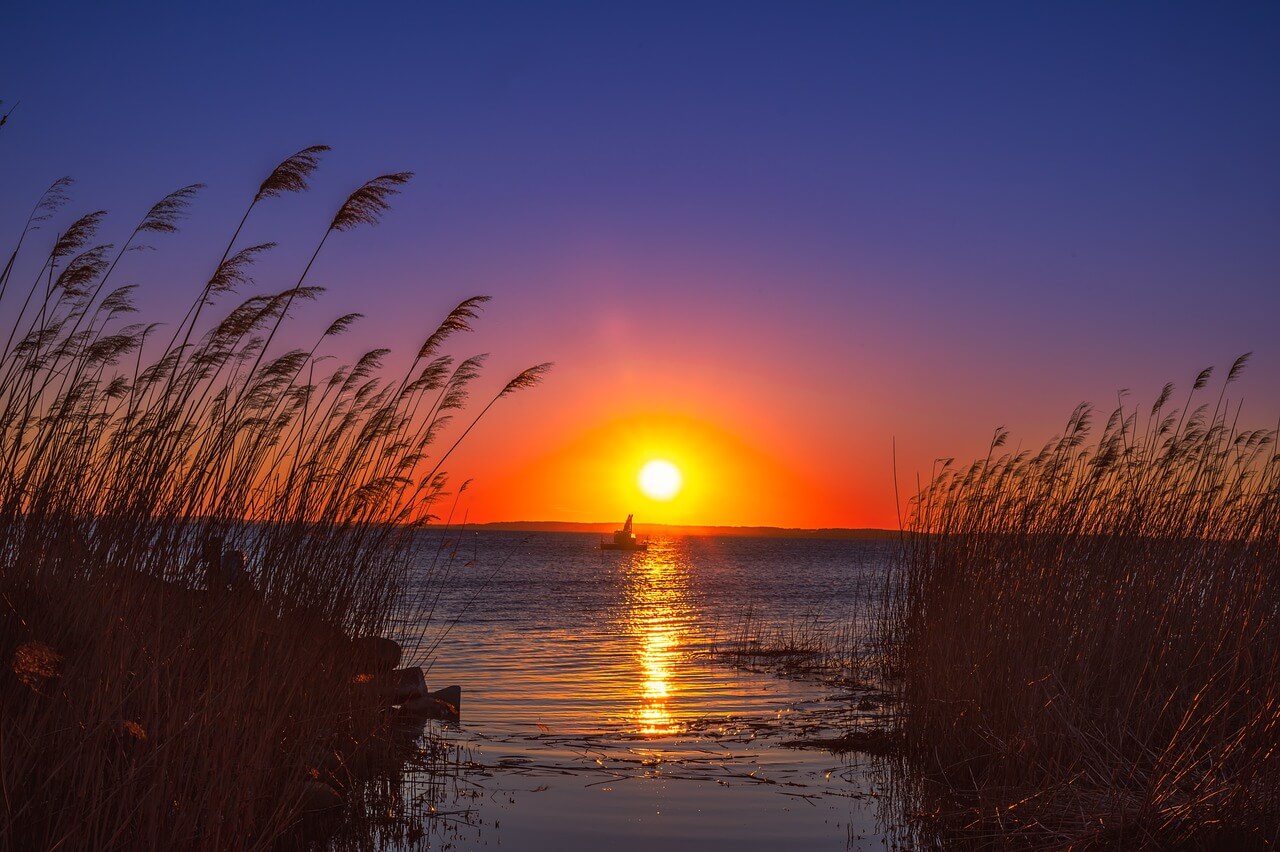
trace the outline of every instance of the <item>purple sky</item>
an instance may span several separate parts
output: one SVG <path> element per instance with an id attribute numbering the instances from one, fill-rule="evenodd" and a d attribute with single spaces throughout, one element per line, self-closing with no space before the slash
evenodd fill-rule
<path id="1" fill-rule="evenodd" d="M 318 141 L 333 146 L 309 196 L 278 201 L 253 222 L 248 240 L 277 239 L 283 246 L 263 268 L 262 286 L 285 286 L 341 199 L 367 176 L 407 168 L 419 174 L 379 229 L 342 235 L 326 248 L 314 280 L 331 288 L 314 321 L 355 309 L 368 315 L 349 344 L 412 347 L 448 306 L 475 292 L 496 297 L 469 348 L 494 352 L 492 383 L 543 359 L 559 364 L 549 383 L 486 421 L 455 466 L 477 477 L 477 520 L 537 516 L 596 521 L 616 510 L 535 483 L 569 473 L 553 462 L 619 420 L 664 415 L 731 437 L 795 483 L 723 517 L 711 501 L 674 519 L 696 522 L 881 525 L 892 521 L 891 438 L 906 477 L 940 457 L 980 455 L 993 427 L 1007 425 L 1026 446 L 1047 440 L 1081 399 L 1110 407 L 1120 387 L 1148 403 L 1168 379 L 1185 389 L 1199 368 L 1257 353 L 1239 389 L 1260 426 L 1280 412 L 1280 4 L 907 3 L 249 4 L 12 3 L 0 65 L 0 110 L 22 102 L 0 133 L 0 244 L 7 251 L 38 193 L 64 173 L 78 178 L 71 210 L 110 209 L 118 239 L 159 195 L 194 180 L 209 184 L 183 233 L 128 261 L 150 318 L 172 318 L 199 288 L 257 183 L 285 154 Z"/>

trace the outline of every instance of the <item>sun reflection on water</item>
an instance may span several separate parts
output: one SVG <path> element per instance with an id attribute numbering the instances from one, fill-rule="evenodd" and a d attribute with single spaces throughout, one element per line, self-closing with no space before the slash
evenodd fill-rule
<path id="1" fill-rule="evenodd" d="M 640 668 L 639 700 L 634 719 L 639 733 L 656 736 L 678 733 L 683 727 L 673 711 L 673 704 L 679 691 L 675 678 L 678 661 L 685 648 L 690 617 L 687 572 L 670 541 L 651 542 L 649 550 L 633 555 L 631 564 L 627 569 L 627 620 L 631 633 L 639 639 L 637 655 Z"/>

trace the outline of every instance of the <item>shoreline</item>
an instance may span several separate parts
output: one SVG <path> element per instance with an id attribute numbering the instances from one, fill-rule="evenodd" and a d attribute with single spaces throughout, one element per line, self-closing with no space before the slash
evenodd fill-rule
<path id="1" fill-rule="evenodd" d="M 636 523 L 634 527 L 637 533 L 651 536 L 656 534 L 680 536 L 849 540 L 897 540 L 902 535 L 901 531 L 875 528 L 821 528 L 813 529 L 764 526 L 733 526 Z M 549 532 L 553 533 L 610 534 L 619 527 L 617 522 L 506 521 L 505 521 L 459 525 L 430 524 L 419 527 L 424 530 L 490 532 Z"/>

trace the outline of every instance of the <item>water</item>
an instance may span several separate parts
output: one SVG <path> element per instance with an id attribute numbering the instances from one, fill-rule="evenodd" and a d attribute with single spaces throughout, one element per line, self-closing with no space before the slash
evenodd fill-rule
<path id="1" fill-rule="evenodd" d="M 678 537 L 653 540 L 647 553 L 604 552 L 596 548 L 596 536 L 565 533 L 464 533 L 443 538 L 424 534 L 419 561 L 450 576 L 431 612 L 430 643 L 418 655 L 432 689 L 457 682 L 463 686 L 462 724 L 445 735 L 462 748 L 468 762 L 452 801 L 441 806 L 463 815 L 450 837 L 463 848 L 647 850 L 659 842 L 666 849 L 880 849 L 884 842 L 876 827 L 873 778 L 858 761 L 818 750 L 787 748 L 783 742 L 835 733 L 867 716 L 830 686 L 727 665 L 712 652 L 748 632 L 768 634 L 776 630 L 839 633 L 864 616 L 893 549 L 889 542 L 753 538 Z"/>

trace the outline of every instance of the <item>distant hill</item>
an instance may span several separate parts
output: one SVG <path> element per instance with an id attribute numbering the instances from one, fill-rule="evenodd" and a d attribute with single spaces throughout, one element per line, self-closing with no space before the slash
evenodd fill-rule
<path id="1" fill-rule="evenodd" d="M 659 536 L 663 535 L 827 539 L 848 539 L 871 540 L 896 539 L 900 534 L 897 530 L 836 528 L 805 529 L 762 526 L 725 526 L 646 524 L 635 524 L 635 530 L 639 535 Z M 473 531 L 561 532 L 600 534 L 609 534 L 619 527 L 618 522 L 585 523 L 550 521 L 513 521 L 481 524 L 468 524 L 466 528 Z"/>

